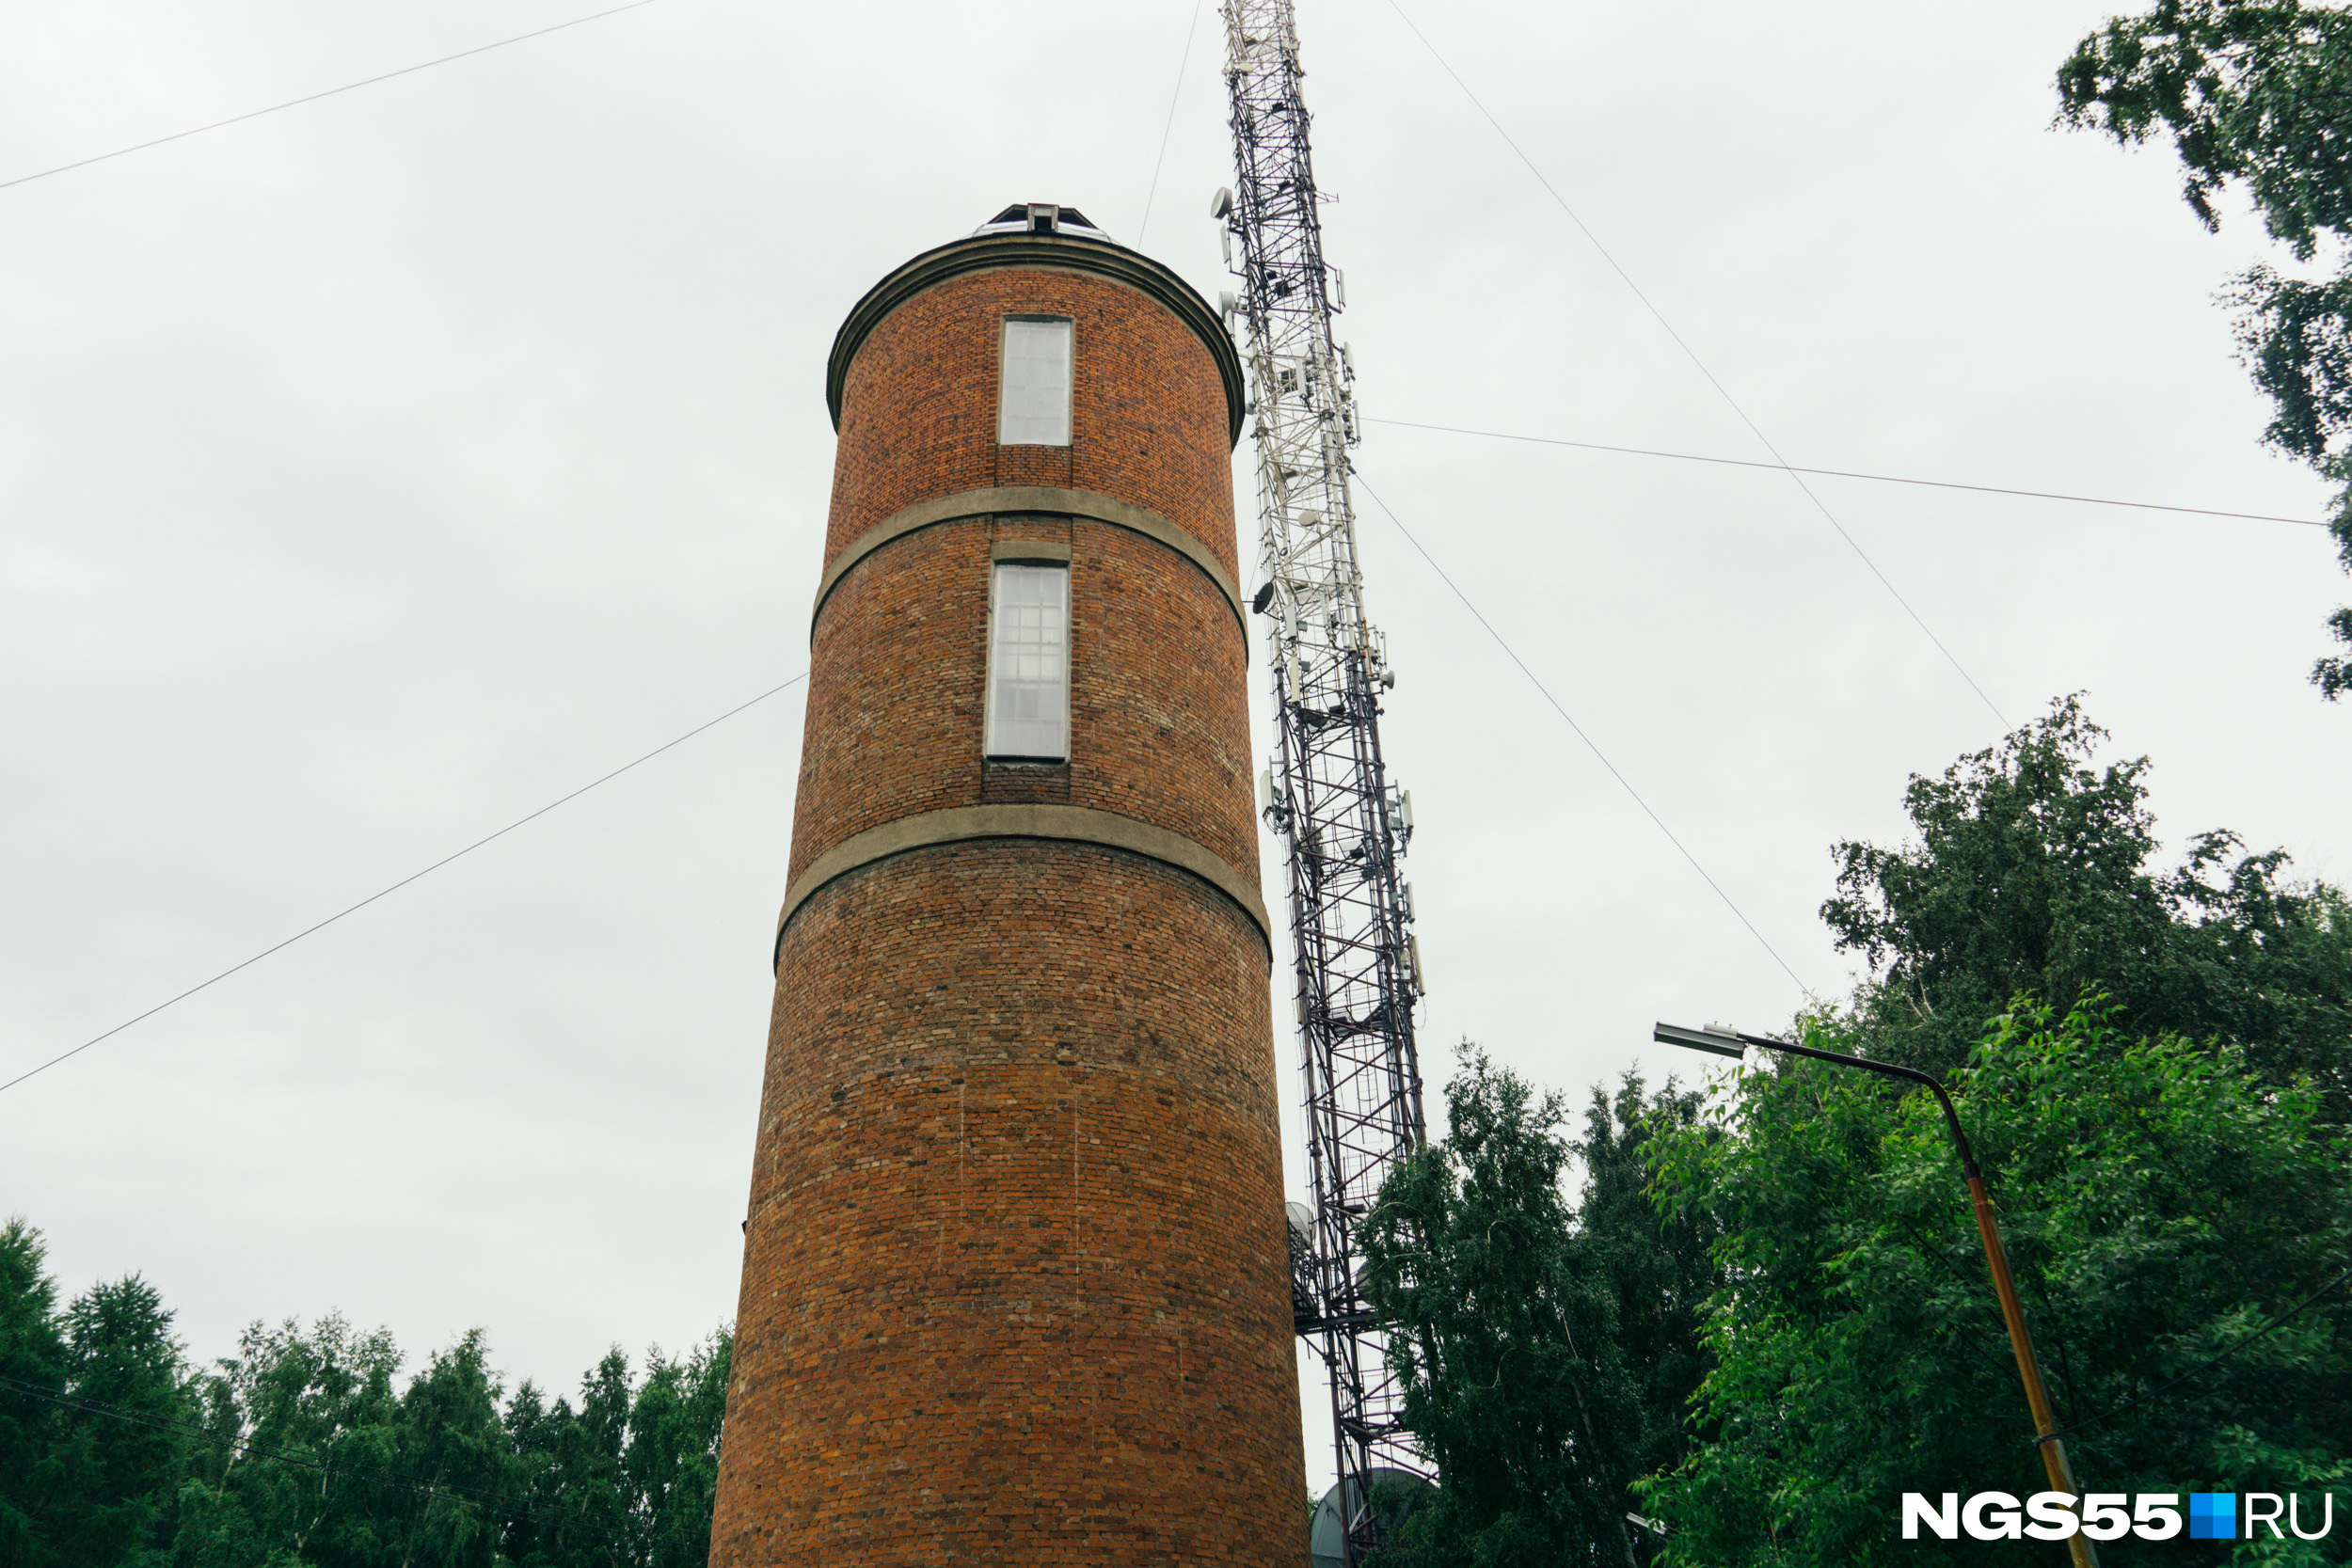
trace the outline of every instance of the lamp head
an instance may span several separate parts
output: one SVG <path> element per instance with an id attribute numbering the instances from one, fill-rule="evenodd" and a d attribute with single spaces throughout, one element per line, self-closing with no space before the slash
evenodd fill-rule
<path id="1" fill-rule="evenodd" d="M 1736 1059 L 1743 1059 L 1746 1047 L 1734 1032 L 1718 1025 L 1696 1029 L 1675 1025 L 1660 1022 L 1654 1027 L 1653 1040 Z"/>

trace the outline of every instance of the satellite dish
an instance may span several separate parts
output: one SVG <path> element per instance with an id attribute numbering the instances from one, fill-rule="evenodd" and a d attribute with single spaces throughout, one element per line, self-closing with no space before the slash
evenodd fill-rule
<path id="1" fill-rule="evenodd" d="M 1233 209 L 1234 196 L 1230 186 L 1219 186 L 1213 197 L 1210 213 L 1213 219 L 1223 219 L 1229 217 Z"/>
<path id="2" fill-rule="evenodd" d="M 1311 1210 L 1302 1203 L 1293 1200 L 1285 1203 L 1285 1212 L 1290 1231 L 1302 1238 L 1311 1238 L 1313 1232 L 1314 1217 Z"/>
<path id="3" fill-rule="evenodd" d="M 1385 1532 L 1391 1535 L 1428 1501 L 1436 1487 L 1426 1478 L 1393 1467 L 1374 1467 L 1368 1474 L 1374 1506 Z M 1311 1528 L 1311 1568 L 1343 1568 L 1346 1519 L 1355 1510 L 1343 1511 L 1339 1497 L 1340 1487 L 1335 1484 L 1318 1503 Z M 1349 1483 L 1351 1502 L 1358 1497 L 1357 1483 Z"/>

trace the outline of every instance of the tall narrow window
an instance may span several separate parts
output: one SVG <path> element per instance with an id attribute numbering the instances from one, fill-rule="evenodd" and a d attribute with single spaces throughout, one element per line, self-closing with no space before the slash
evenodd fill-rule
<path id="1" fill-rule="evenodd" d="M 999 562 L 993 565 L 984 749 L 990 758 L 1064 761 L 1068 758 L 1069 663 L 1068 568 L 1058 565 Z"/>
<path id="2" fill-rule="evenodd" d="M 1009 318 L 1004 323 L 1000 396 L 999 443 L 1006 445 L 1070 446 L 1071 440 L 1073 324 L 1070 320 Z"/>

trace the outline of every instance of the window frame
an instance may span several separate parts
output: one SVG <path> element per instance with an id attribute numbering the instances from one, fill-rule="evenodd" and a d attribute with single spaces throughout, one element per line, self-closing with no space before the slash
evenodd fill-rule
<path id="1" fill-rule="evenodd" d="M 1067 552 L 1041 542 L 1033 553 L 1016 544 L 998 545 L 989 563 L 988 612 L 985 631 L 981 750 L 985 764 L 1067 766 L 1071 760 L 1073 738 L 1072 705 L 1074 663 L 1072 562 Z M 1060 750 L 1058 754 L 995 750 L 997 738 L 999 628 L 1002 613 L 1000 592 L 1006 567 L 1057 572 L 1060 578 Z"/>
<path id="2" fill-rule="evenodd" d="M 998 394 L 996 443 L 999 447 L 1037 447 L 1068 451 L 1074 443 L 1075 320 L 1070 315 L 1009 311 L 1000 318 Z M 1009 440 L 1007 424 L 1010 370 L 1014 361 L 1009 350 L 1015 324 L 1057 325 L 1065 328 L 1064 341 L 1067 352 L 1064 363 L 1059 441 Z"/>

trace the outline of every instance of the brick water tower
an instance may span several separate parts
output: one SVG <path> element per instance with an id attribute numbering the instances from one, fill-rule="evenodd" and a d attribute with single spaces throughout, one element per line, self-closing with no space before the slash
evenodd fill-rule
<path id="1" fill-rule="evenodd" d="M 898 267 L 852 309 L 832 349 L 826 388 L 838 436 L 766 1066 L 713 1540 L 713 1564 L 1304 1564 L 1307 1547 L 1268 989 L 1272 932 L 1259 888 L 1230 455 L 1246 406 L 1239 359 L 1215 311 L 1168 269 L 1114 243 L 1072 210 L 1033 203 Z"/>

